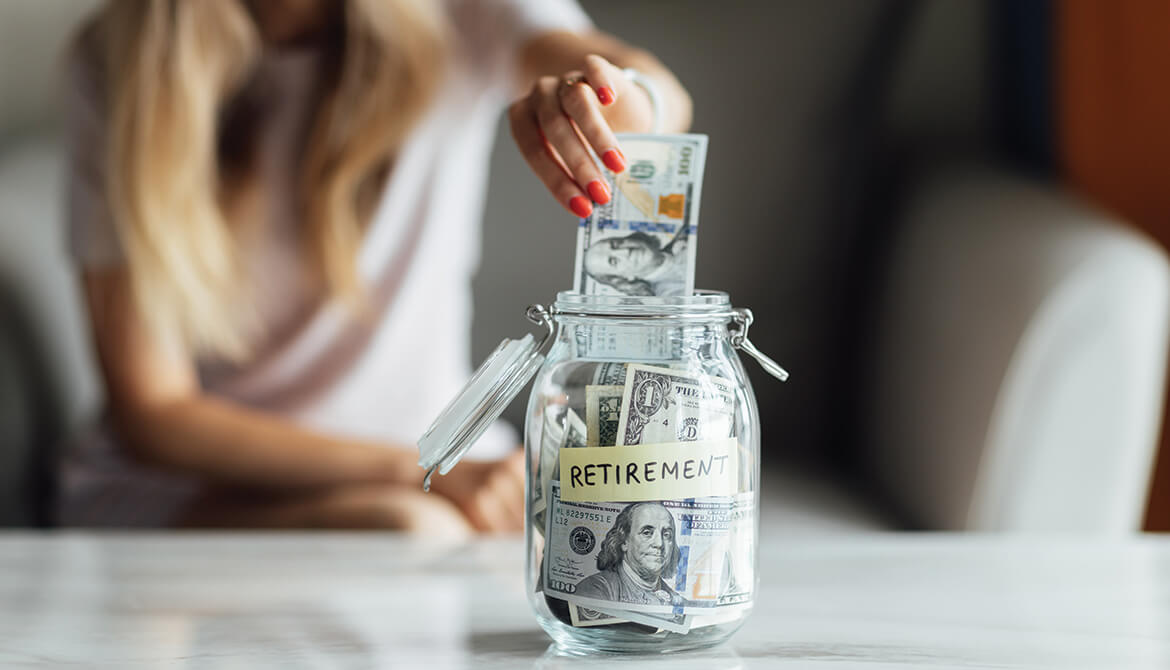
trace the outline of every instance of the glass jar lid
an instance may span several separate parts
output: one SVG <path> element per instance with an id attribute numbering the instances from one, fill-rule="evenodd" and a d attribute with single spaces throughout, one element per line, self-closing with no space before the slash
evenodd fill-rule
<path id="1" fill-rule="evenodd" d="M 505 339 L 480 366 L 463 390 L 452 400 L 418 441 L 420 466 L 427 470 L 424 482 L 424 490 L 429 490 L 430 478 L 436 470 L 445 475 L 464 455 L 489 426 L 496 420 L 536 373 L 544 358 L 540 351 L 553 334 L 552 322 L 543 306 L 535 305 L 528 309 L 528 318 L 536 323 L 546 325 L 548 332 L 539 344 L 530 333 L 517 340 Z"/>

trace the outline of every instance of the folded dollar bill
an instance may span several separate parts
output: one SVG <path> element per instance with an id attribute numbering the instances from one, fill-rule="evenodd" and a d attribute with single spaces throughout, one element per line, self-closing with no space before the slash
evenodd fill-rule
<path id="1" fill-rule="evenodd" d="M 695 629 L 733 622 L 742 618 L 745 611 L 751 608 L 751 604 L 729 605 L 698 614 L 684 615 L 656 615 L 613 608 L 592 609 L 569 603 L 568 608 L 572 625 L 582 627 L 590 627 L 610 625 L 632 622 L 676 633 L 687 633 Z"/>
<path id="2" fill-rule="evenodd" d="M 567 409 L 564 428 L 564 436 L 561 444 L 561 448 L 575 448 L 587 446 L 587 427 L 585 423 L 575 411 Z"/>
<path id="3" fill-rule="evenodd" d="M 693 441 L 731 436 L 734 430 L 735 392 L 731 383 L 720 377 L 661 367 L 631 364 L 626 367 L 624 387 L 620 405 L 620 415 L 616 431 L 616 444 L 623 445 Z"/>
<path id="4" fill-rule="evenodd" d="M 560 446 L 563 440 L 564 432 L 554 406 L 550 406 L 545 409 L 542 424 L 542 430 L 540 440 L 541 447 L 536 468 L 536 485 L 531 487 L 532 495 L 530 510 L 536 531 L 543 536 L 544 530 L 544 511 L 547 505 L 547 473 L 555 469 Z"/>
<path id="5" fill-rule="evenodd" d="M 626 363 L 622 362 L 605 362 L 597 365 L 593 374 L 593 384 L 598 385 L 625 385 Z"/>
<path id="6" fill-rule="evenodd" d="M 692 616 L 679 614 L 657 615 L 607 608 L 593 609 L 569 603 L 570 620 L 573 626 L 588 627 L 611 625 L 631 622 L 677 633 L 686 633 L 690 631 Z"/>
<path id="7" fill-rule="evenodd" d="M 625 385 L 587 385 L 586 390 L 586 406 L 585 404 L 587 435 L 587 446 L 615 446 L 621 410 L 621 401 Z"/>
<path id="8" fill-rule="evenodd" d="M 698 216 L 708 136 L 693 134 L 619 134 L 618 139 L 630 166 L 620 174 L 603 169 L 612 197 L 607 204 L 594 207 L 593 212 L 579 225 L 574 276 L 574 291 L 590 295 L 679 296 L 693 294 Z"/>
<path id="9" fill-rule="evenodd" d="M 571 408 L 567 408 L 559 421 L 553 407 L 549 406 L 545 411 L 541 439 L 541 451 L 536 470 L 536 479 L 537 485 L 533 487 L 533 498 L 531 508 L 531 516 L 537 530 L 543 534 L 545 526 L 544 514 L 547 506 L 549 482 L 556 475 L 560 448 L 586 447 L 587 435 L 587 426 Z"/>

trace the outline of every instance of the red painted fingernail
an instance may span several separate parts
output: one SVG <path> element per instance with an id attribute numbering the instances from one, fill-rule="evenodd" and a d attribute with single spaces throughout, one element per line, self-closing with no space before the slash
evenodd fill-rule
<path id="1" fill-rule="evenodd" d="M 592 211 L 592 206 L 584 196 L 578 195 L 572 197 L 569 202 L 570 209 L 578 216 L 582 218 L 588 217 Z"/>
<path id="2" fill-rule="evenodd" d="M 615 100 L 615 95 L 611 88 L 607 87 L 602 87 L 597 90 L 597 96 L 602 105 L 605 106 L 612 104 Z"/>
<path id="3" fill-rule="evenodd" d="M 610 200 L 610 194 L 605 184 L 599 180 L 592 180 L 587 186 L 587 190 L 592 200 L 600 204 L 607 204 Z"/>
<path id="4" fill-rule="evenodd" d="M 603 154 L 602 159 L 605 165 L 614 172 L 622 172 L 626 167 L 626 163 L 624 157 L 620 151 L 616 149 L 611 149 Z"/>

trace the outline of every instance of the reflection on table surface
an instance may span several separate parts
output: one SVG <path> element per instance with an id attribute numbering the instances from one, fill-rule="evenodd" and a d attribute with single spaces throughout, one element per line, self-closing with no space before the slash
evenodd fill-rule
<path id="1" fill-rule="evenodd" d="M 762 545 L 760 590 L 756 613 L 729 644 L 703 651 L 656 657 L 577 657 L 560 654 L 534 622 L 523 590 L 523 544 L 516 538 L 446 546 L 382 534 L 64 534 L 0 534 L 0 667 L 217 668 L 542 668 L 621 667 L 687 669 L 749 668 L 831 662 L 834 668 L 910 666 L 917 668 L 978 666 L 1170 668 L 1170 538 L 1115 543 L 1072 539 L 890 534 L 828 540 L 771 538 Z"/>

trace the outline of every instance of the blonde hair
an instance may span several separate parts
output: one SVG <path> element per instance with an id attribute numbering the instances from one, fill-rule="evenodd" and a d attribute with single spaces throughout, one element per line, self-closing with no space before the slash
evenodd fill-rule
<path id="1" fill-rule="evenodd" d="M 225 204 L 231 195 L 230 170 L 219 148 L 225 107 L 249 80 L 261 48 L 258 31 L 241 0 L 110 0 L 94 25 L 105 51 L 104 69 L 107 99 L 106 194 L 127 262 L 134 304 L 154 335 L 195 351 L 237 360 L 248 356 L 251 342 L 262 329 L 247 297 L 240 223 L 230 221 Z M 356 270 L 356 254 L 393 155 L 432 97 L 445 51 L 444 29 L 432 3 L 407 0 L 347 0 L 336 51 L 300 169 L 305 267 L 317 277 L 332 297 L 352 298 L 362 291 Z"/>

